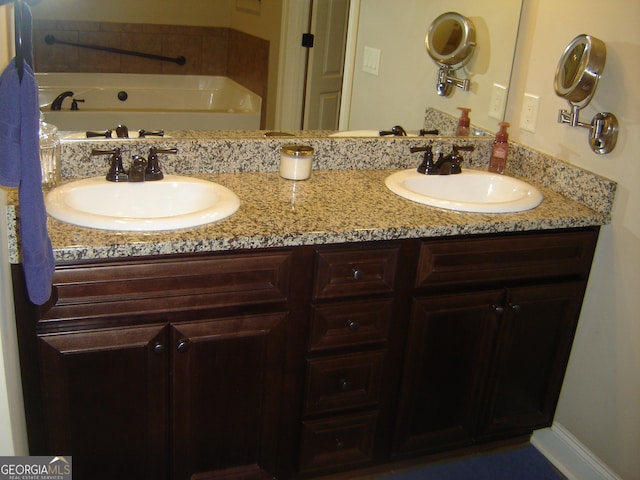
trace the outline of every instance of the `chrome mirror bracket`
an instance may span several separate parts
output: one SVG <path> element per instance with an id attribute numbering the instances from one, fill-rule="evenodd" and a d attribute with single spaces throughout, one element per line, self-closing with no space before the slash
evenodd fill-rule
<path id="1" fill-rule="evenodd" d="M 454 87 L 460 88 L 464 91 L 469 91 L 470 83 L 469 79 L 461 79 L 456 77 L 455 70 L 447 66 L 442 65 L 439 69 L 436 84 L 437 92 L 439 96 L 450 96 Z"/>

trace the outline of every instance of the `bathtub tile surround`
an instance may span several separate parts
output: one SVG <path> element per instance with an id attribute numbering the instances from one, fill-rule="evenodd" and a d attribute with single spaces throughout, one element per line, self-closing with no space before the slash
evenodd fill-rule
<path id="1" fill-rule="evenodd" d="M 227 76 L 253 91 L 263 99 L 263 126 L 267 94 L 269 41 L 233 29 L 216 27 L 72 21 L 58 21 L 34 19 L 34 56 L 35 70 L 39 72 L 88 72 L 111 73 L 138 73 Z M 186 56 L 187 62 L 183 67 L 173 63 L 61 45 L 47 45 L 43 40 L 48 33 L 59 39 L 73 42 L 108 46 L 168 56 Z"/>
<path id="2" fill-rule="evenodd" d="M 328 138 L 329 132 L 289 132 L 294 136 L 266 137 L 262 131 L 213 131 L 208 132 L 167 132 L 171 138 L 110 141 L 63 141 L 62 179 L 105 175 L 109 163 L 104 158 L 89 156 L 91 148 L 109 148 L 120 145 L 127 166 L 133 154 L 146 155 L 150 146 L 178 148 L 178 153 L 160 160 L 165 172 L 201 176 L 231 188 L 241 199 L 241 209 L 233 216 L 221 222 L 192 229 L 138 234 L 131 232 L 109 232 L 76 227 L 49 218 L 49 230 L 57 260 L 61 261 L 120 256 L 135 256 L 330 243 L 547 229 L 609 224 L 616 184 L 609 180 L 533 150 L 514 144 L 508 174 L 536 183 L 546 198 L 538 208 L 523 213 L 491 215 L 462 213 L 431 208 L 409 202 L 387 191 L 383 179 L 394 170 L 416 167 L 421 157 L 408 153 L 411 146 L 424 145 L 424 138 Z M 281 178 L 278 173 L 280 147 L 291 142 L 294 137 L 296 143 L 311 145 L 315 151 L 312 177 L 304 182 L 292 182 Z M 477 147 L 474 152 L 466 153 L 463 167 L 486 168 L 491 147 L 491 137 L 466 139 Z M 11 198 L 8 210 L 10 257 L 12 263 L 18 263 L 15 198 Z M 456 138 L 440 138 L 435 140 L 446 153 Z"/>

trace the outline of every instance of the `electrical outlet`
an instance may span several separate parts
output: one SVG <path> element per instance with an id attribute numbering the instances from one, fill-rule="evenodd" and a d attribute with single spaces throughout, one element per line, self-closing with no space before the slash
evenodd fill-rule
<path id="1" fill-rule="evenodd" d="M 506 87 L 500 84 L 494 83 L 492 88 L 491 101 L 489 107 L 488 115 L 491 117 L 500 121 L 503 119 L 505 106 L 506 96 Z"/>
<path id="2" fill-rule="evenodd" d="M 367 73 L 378 76 L 379 72 L 380 60 L 381 50 L 372 47 L 366 46 L 365 45 L 364 49 L 362 70 Z"/>
<path id="3" fill-rule="evenodd" d="M 525 93 L 524 98 L 522 112 L 520 122 L 520 127 L 525 130 L 534 133 L 536 129 L 537 118 L 538 114 L 539 102 L 539 97 L 535 95 L 531 94 Z"/>

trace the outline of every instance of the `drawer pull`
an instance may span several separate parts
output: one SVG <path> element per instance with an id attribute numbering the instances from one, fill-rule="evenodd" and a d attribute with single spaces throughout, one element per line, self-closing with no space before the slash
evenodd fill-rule
<path id="1" fill-rule="evenodd" d="M 347 329 L 353 332 L 355 332 L 359 329 L 360 325 L 359 322 L 358 322 L 354 320 L 348 320 L 347 323 Z"/>
<path id="2" fill-rule="evenodd" d="M 500 305 L 492 305 L 492 308 L 496 314 L 500 316 L 504 314 L 504 307 Z"/>
<path id="3" fill-rule="evenodd" d="M 348 391 L 352 389 L 352 384 L 349 380 L 345 378 L 341 378 L 340 380 L 339 378 L 339 384 L 340 390 L 344 392 Z"/>
<path id="4" fill-rule="evenodd" d="M 515 312 L 519 312 L 521 310 L 521 306 L 518 304 L 510 304 L 509 306 L 512 311 Z"/>
<path id="5" fill-rule="evenodd" d="M 153 351 L 154 353 L 159 355 L 163 353 L 164 353 L 165 347 L 162 343 L 158 342 L 156 342 L 153 347 Z"/>
<path id="6" fill-rule="evenodd" d="M 362 279 L 364 274 L 362 270 L 361 270 L 356 267 L 354 267 L 352 271 L 353 275 L 353 279 L 357 281 Z"/>

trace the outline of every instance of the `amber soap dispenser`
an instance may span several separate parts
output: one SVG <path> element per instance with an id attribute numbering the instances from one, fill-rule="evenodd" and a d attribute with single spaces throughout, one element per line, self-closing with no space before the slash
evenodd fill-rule
<path id="1" fill-rule="evenodd" d="M 491 156 L 488 169 L 491 172 L 500 174 L 504 174 L 505 170 L 508 151 L 508 134 L 507 129 L 511 124 L 504 122 L 499 123 L 500 129 L 497 133 L 493 144 Z"/>
<path id="2" fill-rule="evenodd" d="M 457 136 L 468 136 L 470 129 L 470 123 L 469 112 L 472 110 L 468 108 L 458 107 L 458 109 L 462 112 L 458 122 L 455 134 Z"/>

